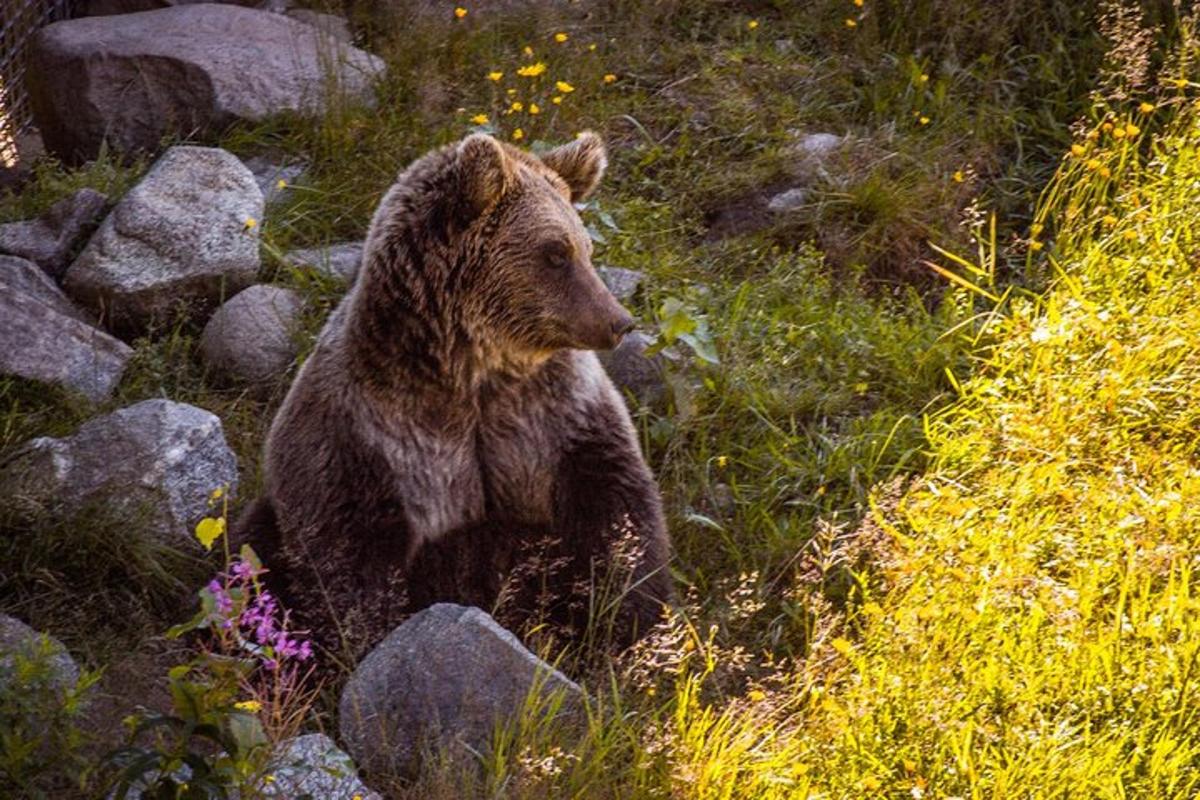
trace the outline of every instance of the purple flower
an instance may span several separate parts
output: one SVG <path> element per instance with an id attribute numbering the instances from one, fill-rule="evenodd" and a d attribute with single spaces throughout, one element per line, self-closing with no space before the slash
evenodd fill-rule
<path id="1" fill-rule="evenodd" d="M 257 573 L 252 564 L 243 560 L 238 560 L 232 565 L 231 572 L 236 578 L 245 580 L 254 577 Z"/>
<path id="2" fill-rule="evenodd" d="M 233 610 L 233 599 L 228 593 L 223 585 L 215 579 L 212 579 L 206 587 L 213 597 L 216 604 L 217 610 L 221 615 L 227 615 Z"/>

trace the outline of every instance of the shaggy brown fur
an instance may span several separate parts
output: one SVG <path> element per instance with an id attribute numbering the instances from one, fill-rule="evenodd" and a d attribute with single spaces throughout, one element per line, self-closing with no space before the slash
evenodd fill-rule
<path id="1" fill-rule="evenodd" d="M 404 171 L 382 201 L 369 232 L 360 276 L 330 319 L 274 421 L 266 447 L 266 493 L 239 521 L 238 529 L 263 555 L 287 599 L 318 629 L 323 644 L 349 641 L 354 652 L 384 636 L 404 615 L 441 599 L 507 610 L 504 619 L 514 625 L 538 612 L 579 631 L 601 583 L 619 572 L 621 599 L 617 638 L 628 643 L 656 622 L 673 593 L 666 567 L 669 546 L 657 486 L 641 455 L 626 406 L 589 350 L 614 346 L 633 321 L 600 282 L 590 262 L 591 243 L 572 204 L 592 191 L 605 169 L 605 150 L 599 138 L 589 133 L 539 158 L 480 134 L 424 156 Z"/>

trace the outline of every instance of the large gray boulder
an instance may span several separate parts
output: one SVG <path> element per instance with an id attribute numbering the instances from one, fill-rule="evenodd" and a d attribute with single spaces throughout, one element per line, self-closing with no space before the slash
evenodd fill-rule
<path id="1" fill-rule="evenodd" d="M 234 155 L 217 148 L 178 146 L 169 149 L 112 211 L 64 276 L 64 289 L 75 299 L 100 313 L 104 322 L 121 336 L 135 335 L 182 308 L 193 315 L 205 312 L 222 298 L 250 285 L 259 267 L 258 223 L 263 213 L 263 196 L 249 170 Z"/>
<path id="2" fill-rule="evenodd" d="M 41 29 L 32 41 L 27 81 L 34 117 L 49 151 L 72 163 L 96 157 L 103 142 L 123 153 L 158 149 L 165 135 L 213 136 L 237 121 L 257 121 L 286 111 L 316 116 L 324 112 L 334 94 L 341 93 L 369 101 L 374 80 L 385 69 L 382 60 L 334 39 L 317 28 L 281 14 L 217 3 L 198 3 L 130 14 L 89 17 L 58 22 Z"/>
<path id="3" fill-rule="evenodd" d="M 480 609 L 439 603 L 416 614 L 392 632 L 362 660 L 343 689 L 339 706 L 339 728 L 342 741 L 356 761 L 368 771 L 414 772 L 422 752 L 444 750 L 453 756 L 488 751 L 497 725 L 505 724 L 524 708 L 529 697 L 538 692 L 551 708 L 562 698 L 558 709 L 578 707 L 582 692 L 577 685 L 527 650 L 518 639 Z"/>
<path id="4" fill-rule="evenodd" d="M 96 16 L 126 14 L 184 5 L 200 2 L 222 2 L 253 7 L 258 4 L 257 0 L 88 0 L 83 9 L 85 16 Z"/>
<path id="5" fill-rule="evenodd" d="M 294 268 L 309 268 L 327 276 L 343 281 L 349 284 L 353 282 L 360 268 L 364 250 L 364 241 L 352 241 L 332 244 L 322 247 L 292 250 L 285 254 L 285 261 Z"/>
<path id="6" fill-rule="evenodd" d="M 36 219 L 14 222 L 0 225 L 0 253 L 20 257 L 34 262 L 53 277 L 58 278 L 63 274 L 75 249 L 101 220 L 107 201 L 105 195 L 89 188 L 85 188 L 55 204 L 42 216 Z"/>
<path id="7" fill-rule="evenodd" d="M 223 487 L 233 496 L 237 482 L 237 458 L 227 445 L 220 420 L 207 411 L 185 404 L 158 399 L 144 401 L 87 422 L 75 434 L 61 439 L 42 437 L 29 442 L 0 467 L 0 504 L 24 514 L 48 513 L 66 519 L 84 511 L 99 512 L 145 531 L 158 540 L 176 547 L 198 547 L 192 533 L 195 524 L 208 514 L 211 492 Z"/>
<path id="8" fill-rule="evenodd" d="M 58 692 L 66 692 L 74 688 L 80 676 L 80 669 L 61 642 L 47 634 L 40 634 L 22 622 L 6 614 L 0 614 L 0 690 L 7 688 L 12 680 L 17 659 L 28 660 L 45 659 L 48 668 L 47 683 Z"/>
<path id="9" fill-rule="evenodd" d="M 203 331 L 200 347 L 205 363 L 227 381 L 259 385 L 268 385 L 283 375 L 298 354 L 297 330 L 304 300 L 293 290 L 267 285 L 255 285 L 241 292 L 228 301 L 215 312 Z"/>
<path id="10" fill-rule="evenodd" d="M 109 397 L 118 383 L 133 352 L 127 345 L 93 326 L 84 313 L 72 304 L 47 275 L 31 261 L 0 255 L 0 374 L 56 385 L 80 393 L 95 403 Z"/>

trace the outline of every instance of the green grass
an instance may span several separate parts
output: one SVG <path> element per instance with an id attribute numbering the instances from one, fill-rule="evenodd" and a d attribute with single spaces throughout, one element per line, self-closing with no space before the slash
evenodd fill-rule
<path id="1" fill-rule="evenodd" d="M 536 148 L 593 127 L 610 141 L 610 174 L 584 219 L 603 234 L 595 261 L 644 271 L 650 279 L 632 309 L 649 326 L 673 300 L 709 326 L 720 363 L 677 366 L 670 412 L 634 411 L 647 455 L 662 485 L 677 557 L 672 567 L 686 600 L 676 620 L 641 650 L 585 678 L 598 695 L 581 729 L 555 730 L 524 717 L 482 771 L 431 770 L 414 784 L 374 777 L 395 797 L 1028 797 L 1185 797 L 1194 792 L 1192 607 L 1188 550 L 1195 542 L 1197 426 L 1190 222 L 1196 136 L 1191 113 L 1169 107 L 1188 90 L 1166 87 L 1149 114 L 1130 101 L 1112 106 L 1111 119 L 1140 129 L 1117 143 L 1108 132 L 1063 163 L 1076 119 L 1104 120 L 1109 108 L 1090 93 L 1106 51 L 1090 3 L 778 3 L 673 2 L 613 2 L 457 27 L 395 18 L 368 4 L 353 9 L 363 41 L 390 63 L 375 109 L 339 105 L 318 121 L 283 119 L 229 131 L 220 143 L 243 156 L 263 152 L 305 159 L 308 173 L 263 223 L 264 278 L 298 289 L 308 301 L 304 352 L 342 288 L 283 266 L 278 252 L 362 236 L 380 196 L 411 158 L 471 131 L 482 113 L 495 134 Z M 33 435 L 62 435 L 96 412 L 161 395 L 219 413 L 241 465 L 243 499 L 257 491 L 259 448 L 287 381 L 265 397 L 219 386 L 198 360 L 199 327 L 181 321 L 144 340 L 115 398 L 101 408 L 0 379 L 0 458 Z M 65 554 L 61 528 L 34 528 L 2 564 L 45 579 L 3 583 L 0 605 L 58 632 L 99 668 L 115 648 L 86 638 L 96 608 L 138 621 L 148 641 L 177 619 L 140 591 L 112 592 L 172 562 L 99 525 Z M 812 187 L 811 203 L 783 220 L 758 212 L 718 237 L 707 227 L 714 215 L 791 183 L 795 131 L 849 134 L 854 143 Z M 22 218 L 82 184 L 119 196 L 146 167 L 104 160 L 80 172 L 42 167 L 29 193 L 0 201 L 0 218 Z M 1183 75 L 1165 54 L 1179 37 L 1165 6 L 1147 5 L 1147 23 L 1164 21 L 1151 60 Z M 999 304 L 936 275 L 926 258 L 999 298 Z M 104 603 L 70 607 L 72 580 L 83 580 Z M 955 263 L 929 242 L 979 258 Z M 518 77 L 518 66 L 546 63 L 542 76 Z M 129 565 L 127 571 L 79 571 L 80 565 Z M 996 215 L 993 235 L 980 209 Z"/>

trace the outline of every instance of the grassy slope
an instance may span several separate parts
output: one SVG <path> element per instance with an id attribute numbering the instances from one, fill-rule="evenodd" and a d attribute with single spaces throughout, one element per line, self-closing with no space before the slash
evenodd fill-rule
<path id="1" fill-rule="evenodd" d="M 266 276 L 301 289 L 313 303 L 311 334 L 340 289 L 279 267 L 271 252 L 359 236 L 396 170 L 427 147 L 463 135 L 482 112 L 499 135 L 552 142 L 593 126 L 613 142 L 611 177 L 586 218 L 606 233 L 597 261 L 647 271 L 651 285 L 635 309 L 647 321 L 673 296 L 710 322 L 722 364 L 700 370 L 685 401 L 667 418 L 639 412 L 648 454 L 663 484 L 690 608 L 653 649 L 636 659 L 568 758 L 535 725 L 490 764 L 486 777 L 429 775 L 412 796 L 455 797 L 474 791 L 532 797 L 595 796 L 793 797 L 807 787 L 826 796 L 1093 795 L 1120 774 L 1145 795 L 1172 796 L 1162 776 L 1186 775 L 1186 681 L 1187 604 L 1153 605 L 1189 594 L 1181 564 L 1161 543 L 1186 548 L 1187 496 L 1197 488 L 1184 392 L 1196 369 L 1178 345 L 1187 318 L 1173 313 L 1195 288 L 1167 269 L 1154 234 L 1187 209 L 1185 164 L 1176 157 L 1135 240 L 1124 238 L 1131 215 L 1095 238 L 1078 222 L 1061 226 L 1069 200 L 1046 203 L 1068 273 L 1044 300 L 1007 303 L 972 379 L 949 410 L 979 323 L 970 293 L 952 292 L 936 307 L 903 284 L 926 239 L 965 246 L 958 215 L 978 191 L 1016 227 L 1067 140 L 1064 123 L 1076 116 L 1097 48 L 1083 5 L 925 4 L 870 5 L 863 16 L 848 3 L 734 7 L 723 3 L 611 3 L 594 13 L 452 29 L 386 25 L 364 11 L 372 45 L 392 66 L 378 110 L 339 109 L 314 126 L 290 121 L 232 133 L 224 144 L 242 154 L 268 149 L 309 159 L 310 177 L 265 224 Z M 4 606 L 63 636 L 97 665 L 146 634 L 146 616 L 103 627 L 69 603 L 81 586 L 118 606 L 142 601 L 111 590 L 122 575 L 98 577 L 38 543 L 10 543 Z M 848 184 L 826 187 L 793 223 L 712 242 L 703 235 L 707 213 L 786 173 L 790 129 L 850 131 L 887 156 L 848 164 Z M 213 386 L 197 361 L 195 329 L 180 325 L 144 344 L 113 406 L 161 394 L 221 413 L 252 493 L 259 446 L 274 404 Z M 4 448 L 35 434 L 65 432 L 90 411 L 4 381 Z M 36 192 L 6 205 L 5 216 L 19 217 L 81 182 L 120 192 L 139 171 L 98 166 L 81 175 L 43 174 Z M 924 469 L 932 452 L 935 468 L 899 502 L 891 479 Z M 884 522 L 860 525 L 872 487 L 883 484 Z M 1152 172 L 1113 164 L 1120 187 L 1134 188 Z M 129 557 L 97 535 L 98 561 L 124 564 Z M 541 78 L 517 78 L 515 68 L 539 60 L 549 65 Z M 1057 182 L 1060 193 L 1082 192 L 1071 175 Z M 557 106 L 555 80 L 575 87 Z"/>

